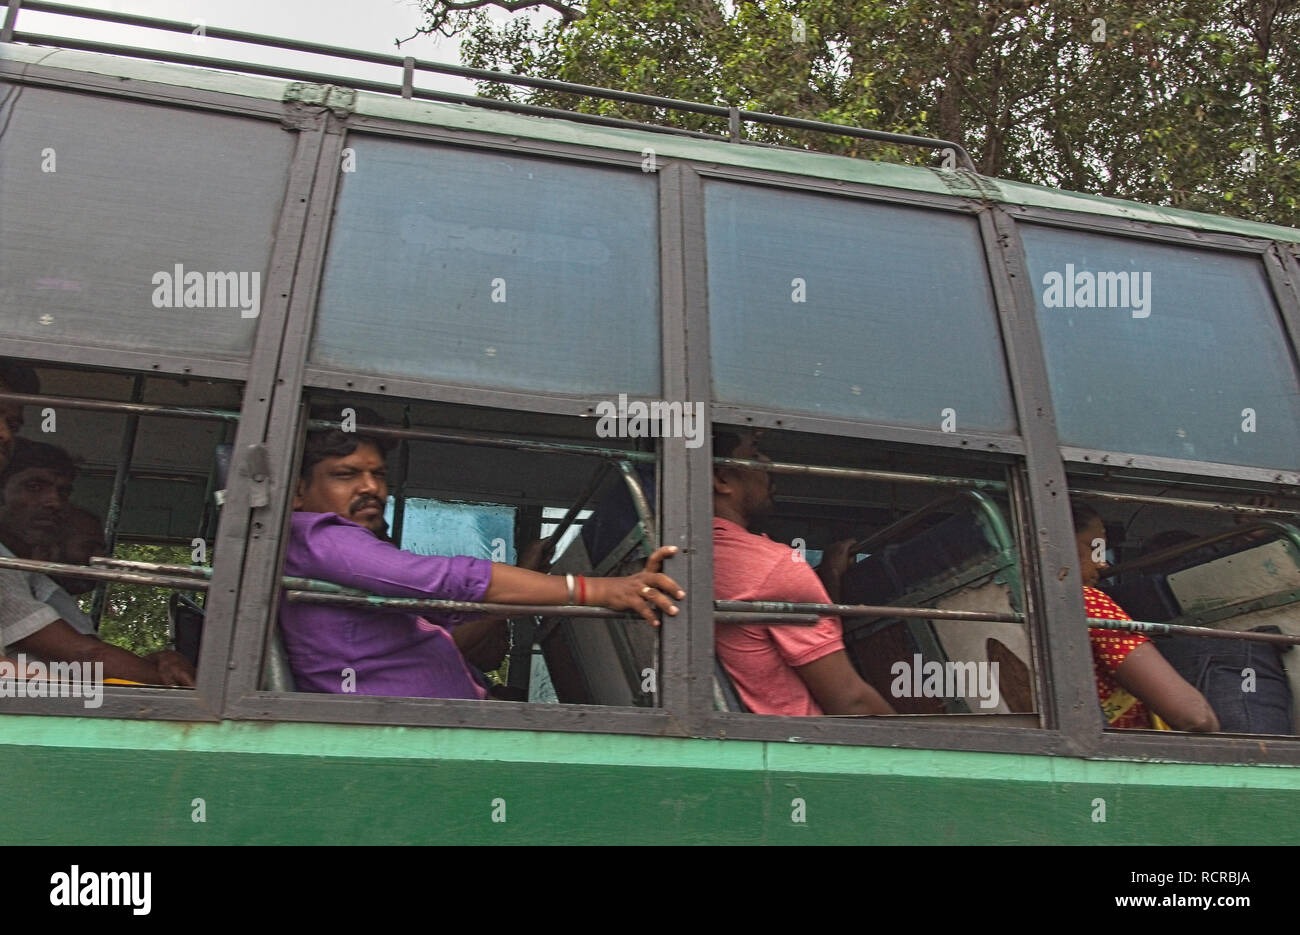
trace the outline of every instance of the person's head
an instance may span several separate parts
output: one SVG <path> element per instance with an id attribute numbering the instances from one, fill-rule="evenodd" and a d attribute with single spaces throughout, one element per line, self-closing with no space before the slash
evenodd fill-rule
<path id="1" fill-rule="evenodd" d="M 107 555 L 107 547 L 102 520 L 92 512 L 78 507 L 73 507 L 68 512 L 59 560 L 66 563 L 88 565 L 92 557 Z M 78 595 L 87 593 L 95 588 L 97 581 L 90 579 L 60 576 L 55 579 L 69 594 Z"/>
<path id="2" fill-rule="evenodd" d="M 747 528 L 753 523 L 771 513 L 774 508 L 773 498 L 775 486 L 770 472 L 757 469 L 717 465 L 714 469 L 713 480 L 714 514 L 733 521 Z M 759 451 L 755 434 L 746 432 L 714 431 L 712 456 L 767 462 L 771 459 Z"/>
<path id="3" fill-rule="evenodd" d="M 5 469 L 11 457 L 14 443 L 23 424 L 23 407 L 21 403 L 0 399 L 0 472 Z M 7 392 L 34 394 L 39 392 L 39 383 L 34 371 L 30 367 L 10 360 L 0 359 L 0 390 Z"/>
<path id="4" fill-rule="evenodd" d="M 380 534 L 385 528 L 384 512 L 387 496 L 386 451 L 390 444 L 378 437 L 335 429 L 310 432 L 307 437 L 293 507 L 296 511 L 334 513 Z M 375 414 L 357 410 L 357 421 L 366 424 L 378 424 L 380 420 Z M 335 412 L 323 418 L 338 418 Z"/>
<path id="5" fill-rule="evenodd" d="M 1095 510 L 1083 504 L 1075 502 L 1071 507 L 1076 543 L 1081 575 L 1085 586 L 1095 587 L 1107 565 L 1105 561 L 1094 561 L 1094 555 L 1100 547 L 1103 553 L 1106 533 L 1103 520 Z"/>
<path id="6" fill-rule="evenodd" d="M 48 546 L 61 542 L 72 489 L 77 473 L 77 464 L 65 450 L 49 444 L 19 438 L 14 444 L 7 466 L 0 474 L 0 528 L 4 528 L 11 550 L 22 546 Z"/>

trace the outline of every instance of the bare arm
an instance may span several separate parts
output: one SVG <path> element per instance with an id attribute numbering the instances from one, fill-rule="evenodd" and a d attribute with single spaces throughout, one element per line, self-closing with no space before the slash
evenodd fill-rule
<path id="1" fill-rule="evenodd" d="M 1204 696 L 1175 670 L 1159 652 L 1153 643 L 1147 642 L 1130 652 L 1114 673 L 1114 681 L 1139 699 L 1176 730 L 1199 732 L 1214 732 L 1220 729 L 1216 715 Z"/>
<path id="2" fill-rule="evenodd" d="M 79 633 L 63 620 L 56 620 L 30 636 L 13 644 L 13 649 L 45 660 L 73 662 L 103 662 L 105 677 L 122 679 L 150 684 L 194 685 L 194 669 L 176 653 L 157 653 L 145 659 L 90 636 Z"/>
<path id="3" fill-rule="evenodd" d="M 794 668 L 826 714 L 882 715 L 896 713 L 891 705 L 871 686 L 864 682 L 853 667 L 844 650 L 837 650 L 810 663 Z"/>
<path id="4" fill-rule="evenodd" d="M 652 624 L 658 623 L 654 613 L 656 608 L 672 616 L 679 611 L 671 600 L 685 597 L 684 592 L 673 579 L 659 572 L 664 560 L 676 553 L 676 546 L 666 546 L 655 551 L 647 561 L 644 570 L 632 576 L 616 578 L 586 578 L 586 604 L 620 610 L 632 610 Z M 486 603 L 560 605 L 568 603 L 567 585 L 562 577 L 543 574 L 503 564 L 493 564 L 491 578 L 485 597 Z"/>

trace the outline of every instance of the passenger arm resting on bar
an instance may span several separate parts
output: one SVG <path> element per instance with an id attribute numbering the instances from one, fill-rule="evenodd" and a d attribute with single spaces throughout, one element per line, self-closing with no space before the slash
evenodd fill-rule
<path id="1" fill-rule="evenodd" d="M 0 642 L 7 655 L 21 654 L 49 662 L 103 663 L 103 676 L 145 683 L 194 686 L 194 671 L 187 659 L 174 652 L 159 652 L 143 658 L 78 631 L 58 616 L 56 610 L 33 596 L 26 575 L 7 570 L 0 572 Z"/>
<path id="2" fill-rule="evenodd" d="M 194 669 L 184 657 L 174 652 L 164 651 L 141 657 L 91 636 L 80 633 L 60 618 L 49 624 L 31 635 L 12 644 L 8 649 L 49 661 L 80 662 L 88 663 L 103 662 L 103 676 L 156 685 L 194 686 Z"/>
<path id="3" fill-rule="evenodd" d="M 613 578 L 586 577 L 586 604 L 618 610 L 631 610 L 652 624 L 657 622 L 653 612 L 656 608 L 672 616 L 679 611 L 670 598 L 682 599 L 684 593 L 673 579 L 661 573 L 663 561 L 677 552 L 675 545 L 658 548 L 648 559 L 642 571 L 630 576 Z M 488 603 L 560 605 L 568 603 L 567 586 L 563 578 L 494 562 L 490 582 L 484 599 Z"/>
<path id="4" fill-rule="evenodd" d="M 1160 653 L 1153 643 L 1146 642 L 1131 651 L 1114 672 L 1113 677 L 1118 684 L 1140 700 L 1176 730 L 1196 732 L 1215 732 L 1219 730 L 1219 723 L 1213 710 L 1204 696 L 1178 673 Z"/>

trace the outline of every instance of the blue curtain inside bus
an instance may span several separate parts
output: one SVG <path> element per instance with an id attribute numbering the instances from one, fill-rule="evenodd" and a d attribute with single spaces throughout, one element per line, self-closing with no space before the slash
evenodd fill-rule
<path id="1" fill-rule="evenodd" d="M 1021 226 L 1047 361 L 1059 434 L 1063 444 L 1092 449 L 1222 463 L 1293 469 L 1300 444 L 1300 386 L 1261 261 L 1254 257 L 1032 225 Z"/>
<path id="2" fill-rule="evenodd" d="M 657 394 L 660 386 L 659 277 L 656 175 L 405 141 L 349 136 L 356 171 L 345 171 L 325 269 L 311 363 L 440 382 L 540 392 Z"/>
<path id="3" fill-rule="evenodd" d="M 512 564 L 516 561 L 514 534 L 516 508 L 512 506 L 459 503 L 412 497 L 404 500 L 401 548 L 421 555 L 454 556 L 468 556 Z M 391 530 L 393 524 L 394 499 L 389 497 L 385 517 Z"/>
<path id="4" fill-rule="evenodd" d="M 968 216 L 722 182 L 708 182 L 705 189 L 708 253 L 708 287 L 716 396 L 720 402 L 951 431 L 1014 432 L 1015 422 L 988 273 L 976 222 Z"/>

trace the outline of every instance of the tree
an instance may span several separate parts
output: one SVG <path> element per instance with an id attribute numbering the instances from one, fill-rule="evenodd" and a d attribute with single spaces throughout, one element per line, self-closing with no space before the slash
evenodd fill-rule
<path id="1" fill-rule="evenodd" d="M 105 641 L 142 656 L 167 648 L 169 632 L 168 619 L 168 603 L 172 590 L 145 585 L 113 582 L 109 586 L 105 607 L 100 623 L 99 636 Z M 119 542 L 114 551 L 117 558 L 158 563 L 190 563 L 190 548 L 186 546 L 154 545 L 139 543 Z M 91 599 L 89 594 L 81 600 L 84 610 L 89 611 Z"/>
<path id="2" fill-rule="evenodd" d="M 1073 0 L 860 0 L 595 0 L 567 3 L 556 0 L 424 0 L 421 31 L 460 35 L 466 65 L 946 139 L 965 145 L 984 175 L 1300 226 L 1300 0 L 1191 0 L 1176 7 L 1150 2 L 1110 5 Z M 479 87 L 483 95 L 720 133 L 727 129 L 718 118 L 486 82 Z M 854 139 L 750 125 L 749 138 L 851 155 L 934 165 L 937 154 Z M 502 24 L 488 18 L 488 6 L 517 13 Z"/>

